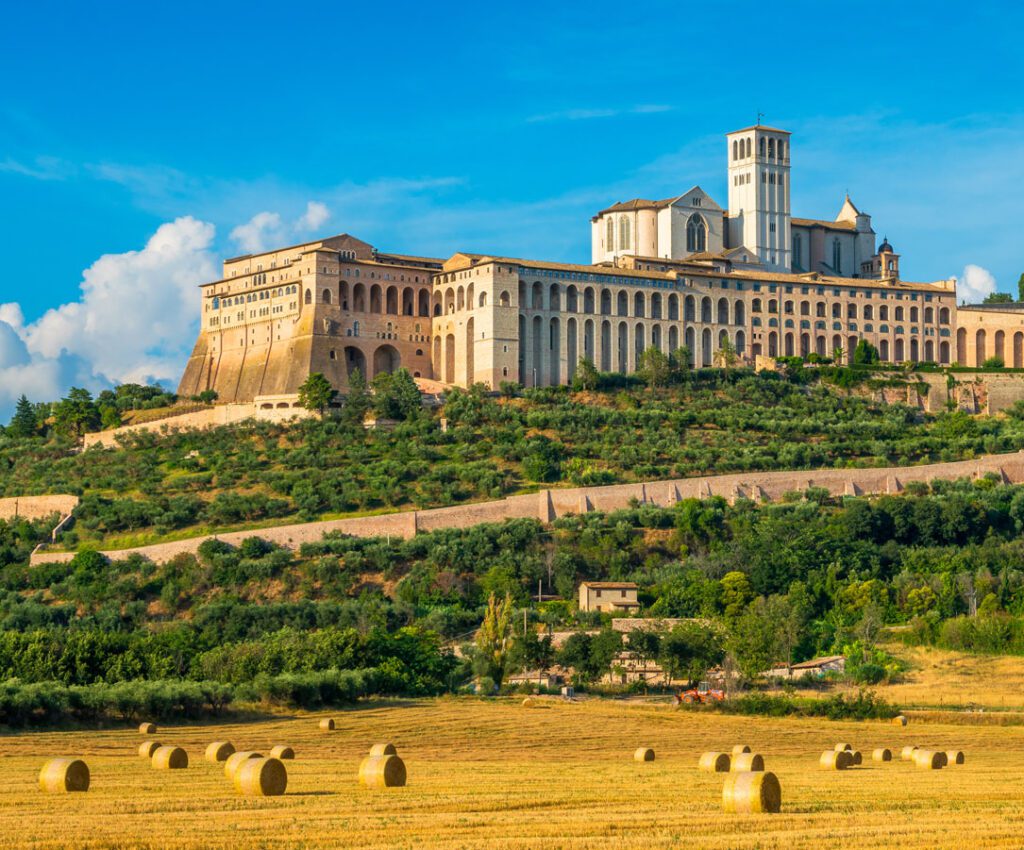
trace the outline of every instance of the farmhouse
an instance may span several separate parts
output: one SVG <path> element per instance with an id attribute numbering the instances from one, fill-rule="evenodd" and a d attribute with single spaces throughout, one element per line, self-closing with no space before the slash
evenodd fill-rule
<path id="1" fill-rule="evenodd" d="M 846 658 L 840 655 L 816 658 L 796 664 L 779 664 L 762 674 L 769 678 L 792 680 L 800 679 L 805 677 L 820 678 L 830 672 L 844 673 Z"/>
<path id="2" fill-rule="evenodd" d="M 583 582 L 579 588 L 579 611 L 622 612 L 636 611 L 640 607 L 637 597 L 637 584 L 629 582 Z"/>

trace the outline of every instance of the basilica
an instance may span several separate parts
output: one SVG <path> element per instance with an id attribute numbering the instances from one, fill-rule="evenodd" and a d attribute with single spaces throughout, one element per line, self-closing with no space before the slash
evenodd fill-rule
<path id="1" fill-rule="evenodd" d="M 898 254 L 886 238 L 879 244 L 870 218 L 846 196 L 833 220 L 791 216 L 791 134 L 759 124 L 725 135 L 729 205 L 725 209 L 698 186 L 664 200 L 631 199 L 612 204 L 591 217 L 591 262 L 577 264 L 458 252 L 445 259 L 384 252 L 348 234 L 225 260 L 221 279 L 200 284 L 200 332 L 178 389 L 183 396 L 214 389 L 223 402 L 254 402 L 258 407 L 287 406 L 310 372 L 322 372 L 343 393 L 355 368 L 367 378 L 405 366 L 415 377 L 448 385 L 517 383 L 536 387 L 570 382 L 583 358 L 605 371 L 634 372 L 646 348 L 684 353 L 695 367 L 713 365 L 723 349 L 752 366 L 771 357 L 812 354 L 848 359 L 861 339 L 873 344 L 884 361 L 976 365 L 998 355 L 1009 366 L 1024 366 L 1024 324 L 1018 311 L 957 305 L 955 279 L 913 284 L 900 278 Z"/>

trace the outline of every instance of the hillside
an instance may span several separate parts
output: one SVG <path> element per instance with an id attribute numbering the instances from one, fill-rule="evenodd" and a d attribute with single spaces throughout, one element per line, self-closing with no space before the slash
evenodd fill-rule
<path id="1" fill-rule="evenodd" d="M 544 486 L 605 484 L 739 471 L 898 464 L 957 459 L 1024 447 L 1024 420 L 1016 416 L 974 418 L 962 413 L 926 414 L 901 405 L 880 404 L 821 383 L 742 371 L 707 370 L 690 375 L 683 384 L 652 390 L 632 381 L 600 391 L 572 393 L 567 387 L 527 391 L 516 397 L 491 398 L 476 392 L 452 391 L 442 411 L 420 411 L 393 429 L 366 430 L 343 418 L 283 425 L 251 424 L 167 436 L 140 434 L 128 438 L 122 450 L 93 449 L 76 455 L 67 440 L 0 437 L 0 496 L 66 492 L 83 496 L 76 527 L 62 542 L 72 547 L 83 541 L 117 549 L 210 532 L 410 508 L 424 508 L 499 497 Z"/>

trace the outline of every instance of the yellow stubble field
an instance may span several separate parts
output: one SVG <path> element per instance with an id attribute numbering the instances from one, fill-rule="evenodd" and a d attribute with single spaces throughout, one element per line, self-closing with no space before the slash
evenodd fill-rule
<path id="1" fill-rule="evenodd" d="M 348 848 L 722 848 L 1019 848 L 1024 846 L 1024 728 L 912 721 L 905 729 L 887 724 L 734 717 L 674 710 L 669 707 L 596 700 L 573 702 L 543 699 L 527 709 L 516 700 L 450 699 L 373 703 L 349 710 L 232 724 L 161 727 L 155 739 L 186 748 L 191 761 L 186 771 L 156 771 L 136 751 L 143 738 L 135 729 L 10 734 L 0 737 L 0 848 L 20 848 Z M 783 812 L 776 815 L 723 815 L 720 804 L 724 776 L 697 772 L 700 752 L 743 743 L 762 753 L 783 787 Z M 296 748 L 285 797 L 240 798 L 217 766 L 202 759 L 207 742 L 229 739 L 238 749 L 268 750 L 279 742 Z M 395 742 L 410 774 L 406 788 L 370 791 L 355 782 L 359 761 L 374 742 Z M 50 795 L 37 790 L 37 773 L 47 757 L 64 755 L 84 757 L 92 772 L 88 793 Z M 908 744 L 966 751 L 966 765 L 924 772 L 899 759 L 898 748 Z M 839 741 L 849 741 L 866 755 L 863 767 L 832 773 L 817 768 L 819 754 Z M 870 762 L 872 748 L 892 747 L 895 761 L 883 765 Z M 631 757 L 638 746 L 654 747 L 657 760 L 640 764 Z M 336 731 L 320 732 L 318 719 L 335 717 Z"/>

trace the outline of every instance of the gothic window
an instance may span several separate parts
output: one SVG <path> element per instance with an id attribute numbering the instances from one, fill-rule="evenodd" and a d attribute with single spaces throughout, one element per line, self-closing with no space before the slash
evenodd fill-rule
<path id="1" fill-rule="evenodd" d="M 732 156 L 733 160 L 738 160 L 738 142 L 734 139 L 732 146 Z"/>
<path id="2" fill-rule="evenodd" d="M 626 216 L 620 217 L 620 231 L 619 233 L 620 249 L 629 250 L 631 246 L 630 224 L 629 220 Z"/>
<path id="3" fill-rule="evenodd" d="M 614 221 L 611 217 L 607 219 L 606 234 L 606 251 L 614 251 Z"/>
<path id="4" fill-rule="evenodd" d="M 693 214 L 688 220 L 686 233 L 687 251 L 691 253 L 705 251 L 706 247 L 707 226 L 702 218 L 699 214 Z"/>
<path id="5" fill-rule="evenodd" d="M 832 247 L 832 268 L 837 274 L 841 274 L 841 247 L 840 240 L 834 237 Z"/>

